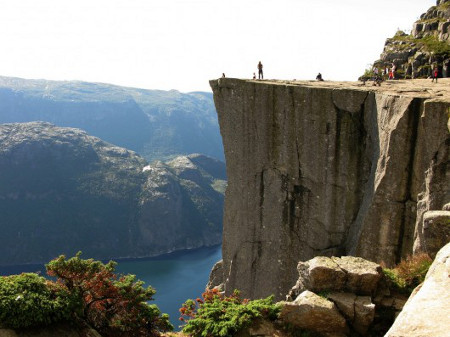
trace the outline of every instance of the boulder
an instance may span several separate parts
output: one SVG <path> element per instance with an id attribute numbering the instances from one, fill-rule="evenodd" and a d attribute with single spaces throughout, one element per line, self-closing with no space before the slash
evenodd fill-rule
<path id="1" fill-rule="evenodd" d="M 340 314 L 334 303 L 309 291 L 304 291 L 292 302 L 283 302 L 283 307 L 279 317 L 281 321 L 302 329 L 310 330 L 315 332 L 325 334 L 329 336 L 345 336 L 349 331 L 345 318 Z"/>
<path id="2" fill-rule="evenodd" d="M 427 336 L 440 337 L 448 336 L 450 329 L 450 305 L 450 243 L 449 243 L 439 251 L 427 274 L 424 283 L 415 290 L 405 305 L 403 309 L 386 335 L 388 337 L 398 337 L 405 336 L 412 337 Z"/>
<path id="3" fill-rule="evenodd" d="M 354 330 L 363 335 L 367 333 L 369 327 L 373 322 L 375 315 L 375 304 L 373 304 L 370 296 L 356 296 L 355 294 L 346 292 L 333 292 L 328 295 L 328 299 L 334 302 L 341 314 L 343 315 Z"/>
<path id="4" fill-rule="evenodd" d="M 351 292 L 358 294 L 369 295 L 374 293 L 377 287 L 379 279 L 380 281 L 382 269 L 380 265 L 358 257 L 348 256 L 344 256 L 340 258 L 333 257 L 332 260 L 338 264 L 341 269 L 345 271 L 346 275 L 345 289 Z"/>
<path id="5" fill-rule="evenodd" d="M 431 258 L 434 258 L 439 250 L 446 244 L 450 241 L 450 211 L 429 211 L 424 213 L 423 222 L 423 229 L 425 248 L 426 251 Z"/>
<path id="6" fill-rule="evenodd" d="M 314 292 L 329 291 L 340 291 L 345 290 L 360 295 L 371 295 L 376 291 L 377 285 L 381 277 L 381 268 L 378 264 L 356 257 L 347 256 L 341 257 L 328 257 L 320 256 L 305 262 L 299 262 L 297 269 L 300 274 L 295 286 L 290 291 L 287 297 L 288 300 L 292 300 L 306 289 Z"/>
<path id="7" fill-rule="evenodd" d="M 367 333 L 369 327 L 372 323 L 374 319 L 375 315 L 375 304 L 372 303 L 370 296 L 358 296 L 355 301 L 355 315 L 354 319 L 352 323 L 352 327 L 359 333 L 363 335 Z"/>
<path id="8" fill-rule="evenodd" d="M 328 295 L 328 299 L 334 302 L 339 310 L 345 317 L 350 322 L 354 320 L 355 314 L 355 301 L 357 297 L 355 294 L 346 292 L 333 292 Z"/>
<path id="9" fill-rule="evenodd" d="M 270 321 L 262 319 L 257 319 L 251 326 L 237 333 L 234 337 L 260 337 L 264 336 L 277 337 L 290 337 L 289 333 L 280 329 L 276 327 L 274 323 Z"/>
<path id="10" fill-rule="evenodd" d="M 210 273 L 209 280 L 209 281 L 206 287 L 208 289 L 218 288 L 222 290 L 224 281 L 223 278 L 224 273 L 223 272 L 223 260 L 219 260 L 221 261 L 216 262 L 212 269 Z"/>
<path id="11" fill-rule="evenodd" d="M 297 268 L 299 275 L 296 285 L 291 290 L 288 297 L 292 300 L 305 290 L 310 290 L 316 292 L 333 289 L 334 290 L 340 290 L 344 288 L 346 273 L 340 268 L 338 264 L 328 257 L 319 256 L 305 262 L 299 262 Z"/>

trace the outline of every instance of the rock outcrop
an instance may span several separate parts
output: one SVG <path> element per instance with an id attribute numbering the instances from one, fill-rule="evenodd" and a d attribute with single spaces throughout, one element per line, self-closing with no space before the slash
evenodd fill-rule
<path id="1" fill-rule="evenodd" d="M 352 255 L 391 265 L 415 251 L 424 250 L 423 214 L 430 210 L 440 210 L 449 201 L 448 164 L 449 145 L 448 114 L 450 107 L 449 81 L 443 80 L 432 88 L 427 80 L 398 81 L 377 87 L 368 87 L 350 83 L 315 82 L 259 81 L 225 78 L 211 81 L 225 149 L 228 183 L 225 200 L 223 246 L 223 264 L 215 274 L 216 283 L 223 283 L 227 293 L 240 288 L 244 297 L 257 298 L 274 294 L 276 299 L 282 299 L 297 279 L 297 263 L 319 255 L 330 256 Z"/>
<path id="2" fill-rule="evenodd" d="M 226 178 L 223 162 L 200 155 L 181 156 L 168 163 L 156 162 L 150 165 L 134 152 L 109 144 L 78 129 L 57 127 L 48 123 L 0 124 L 0 226 L 2 233 L 0 237 L 0 265 L 9 265 L 31 263 L 45 263 L 61 254 L 73 255 L 80 250 L 88 257 L 99 259 L 154 256 L 180 249 L 186 249 L 219 244 L 221 241 L 223 192 Z"/>
<path id="3" fill-rule="evenodd" d="M 432 7 L 425 13 L 421 15 L 419 20 L 414 23 L 411 34 L 407 34 L 402 31 L 398 31 L 392 38 L 387 39 L 382 53 L 379 60 L 374 62 L 374 66 L 383 70 L 393 64 L 397 67 L 396 78 L 426 78 L 432 75 L 432 71 L 434 67 L 438 67 L 439 73 L 439 77 L 450 77 L 450 0 L 437 0 L 436 5 Z"/>
<path id="4" fill-rule="evenodd" d="M 425 280 L 423 284 L 416 288 L 391 328 L 386 335 L 388 337 L 401 337 L 405 336 L 412 337 L 419 337 L 426 336 L 441 337 L 448 336 L 450 329 L 450 305 L 450 243 L 440 250 L 428 272 Z"/>
<path id="5" fill-rule="evenodd" d="M 379 283 L 383 276 L 380 265 L 357 257 L 329 257 L 319 256 L 305 262 L 299 262 L 297 269 L 299 276 L 296 284 L 289 292 L 287 298 L 288 302 L 283 302 L 284 306 L 279 319 L 297 327 L 321 333 L 332 333 L 346 335 L 351 331 L 365 336 L 375 317 L 375 308 L 374 299 L 377 295 Z M 311 316 L 313 318 L 305 318 L 305 313 Z"/>

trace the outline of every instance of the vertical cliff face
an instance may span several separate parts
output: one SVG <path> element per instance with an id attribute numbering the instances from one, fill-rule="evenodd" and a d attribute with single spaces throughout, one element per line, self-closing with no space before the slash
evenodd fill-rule
<path id="1" fill-rule="evenodd" d="M 228 182 L 225 200 L 223 246 L 223 262 L 212 277 L 216 283 L 224 282 L 227 293 L 239 288 L 245 297 L 255 298 L 274 294 L 280 300 L 294 284 L 297 277 L 296 264 L 318 255 L 357 255 L 374 261 L 392 263 L 421 246 L 421 215 L 428 209 L 440 209 L 449 200 L 448 175 L 448 133 L 447 124 L 450 99 L 444 85 L 430 93 L 424 89 L 402 87 L 401 82 L 387 88 L 359 87 L 355 85 L 338 83 L 286 82 L 264 82 L 223 78 L 211 82 L 226 154 Z M 429 99 L 434 95 L 440 99 Z"/>

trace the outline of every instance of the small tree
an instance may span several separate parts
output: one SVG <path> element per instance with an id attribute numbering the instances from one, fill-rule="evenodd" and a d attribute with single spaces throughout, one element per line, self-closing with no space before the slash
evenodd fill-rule
<path id="1" fill-rule="evenodd" d="M 143 281 L 136 281 L 135 275 L 119 275 L 114 274 L 116 263 L 112 261 L 106 264 L 92 259 L 85 260 L 80 258 L 81 252 L 78 252 L 75 257 L 68 259 L 63 255 L 53 260 L 46 265 L 47 273 L 51 276 L 57 277 L 57 282 L 61 284 L 80 301 L 75 313 L 76 317 L 86 321 L 100 332 L 108 336 L 159 336 L 161 332 L 173 330 L 167 314 L 162 314 L 156 305 L 150 305 L 146 302 L 152 300 L 156 291 L 151 287 L 143 288 Z"/>

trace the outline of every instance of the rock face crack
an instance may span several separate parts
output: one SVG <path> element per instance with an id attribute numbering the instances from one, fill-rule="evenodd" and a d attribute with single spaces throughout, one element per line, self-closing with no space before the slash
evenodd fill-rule
<path id="1" fill-rule="evenodd" d="M 415 221 L 415 214 L 411 214 L 411 206 L 415 204 L 411 199 L 417 199 L 412 190 L 413 182 L 415 158 L 417 150 L 418 125 L 421 112 L 422 101 L 418 99 L 413 99 L 408 109 L 409 113 L 408 133 L 410 137 L 408 146 L 405 150 L 405 152 L 409 153 L 409 162 L 407 168 L 407 174 L 404 198 L 403 215 L 400 222 L 398 245 L 396 255 L 396 263 L 400 262 L 401 258 L 411 251 L 414 229 L 413 224 Z M 414 217 L 412 221 L 410 217 Z"/>

